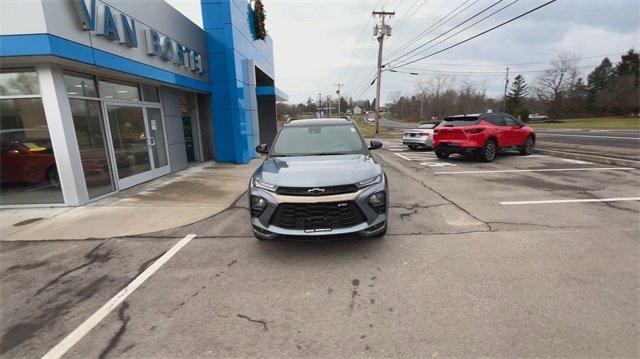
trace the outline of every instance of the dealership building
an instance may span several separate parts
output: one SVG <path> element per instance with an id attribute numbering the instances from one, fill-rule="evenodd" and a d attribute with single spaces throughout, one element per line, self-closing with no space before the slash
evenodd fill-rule
<path id="1" fill-rule="evenodd" d="M 0 2 L 0 173 L 1 179 L 0 206 L 82 205 L 160 176 L 181 170 L 204 160 L 242 164 L 255 158 L 255 145 L 272 142 L 276 132 L 276 101 L 286 101 L 286 95 L 275 87 L 272 40 L 265 32 L 257 10 L 248 0 L 201 0 L 204 30 L 162 0 L 33 0 Z"/>

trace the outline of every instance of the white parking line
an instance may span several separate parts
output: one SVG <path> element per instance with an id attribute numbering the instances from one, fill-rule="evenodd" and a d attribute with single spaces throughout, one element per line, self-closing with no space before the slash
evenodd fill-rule
<path id="1" fill-rule="evenodd" d="M 599 168 L 574 168 L 552 169 L 542 169 L 520 170 L 491 170 L 469 171 L 438 172 L 434 173 L 440 175 L 465 174 L 475 174 L 498 173 L 506 173 L 529 172 L 550 172 L 573 171 L 598 171 L 621 170 L 634 170 L 634 168 L 628 167 L 601 167 Z"/>
<path id="2" fill-rule="evenodd" d="M 580 199 L 558 200 L 552 200 L 530 201 L 516 201 L 498 202 L 502 205 L 518 205 L 541 204 L 547 204 L 570 203 L 580 203 L 603 202 L 609 202 L 632 201 L 640 201 L 640 197 L 633 197 L 629 198 L 615 198 L 593 199 Z"/>
<path id="3" fill-rule="evenodd" d="M 571 159 L 561 159 L 561 161 L 569 163 L 578 164 L 592 164 L 594 163 L 586 161 Z"/>
<path id="4" fill-rule="evenodd" d="M 108 315 L 114 309 L 121 303 L 143 283 L 196 236 L 195 234 L 189 234 L 173 246 L 164 254 L 117 294 L 113 297 L 58 344 L 45 354 L 41 359 L 47 359 L 60 358 Z"/>
<path id="5" fill-rule="evenodd" d="M 553 136 L 560 137 L 578 137 L 591 138 L 612 139 L 633 140 L 640 141 L 640 137 L 627 137 L 609 136 L 587 135 L 564 134 L 558 134 L 542 133 L 544 134 L 540 134 L 540 138 Z"/>
<path id="6" fill-rule="evenodd" d="M 406 160 L 410 161 L 412 160 L 408 158 L 403 155 L 402 155 L 399 153 L 393 153 L 396 155 Z"/>

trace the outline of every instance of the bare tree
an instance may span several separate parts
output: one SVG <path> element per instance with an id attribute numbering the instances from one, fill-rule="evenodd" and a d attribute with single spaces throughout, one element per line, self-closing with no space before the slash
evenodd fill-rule
<path id="1" fill-rule="evenodd" d="M 393 91 L 389 93 L 388 98 L 388 100 L 392 106 L 398 104 L 399 100 L 401 99 L 402 95 L 401 91 Z"/>
<path id="2" fill-rule="evenodd" d="M 569 97 L 569 93 L 574 90 L 580 82 L 580 77 L 577 65 L 580 60 L 577 56 L 566 54 L 558 56 L 558 60 L 550 62 L 551 67 L 539 75 L 534 90 L 537 96 L 546 106 L 550 116 L 557 117 L 562 116 L 562 110 L 565 100 Z"/>

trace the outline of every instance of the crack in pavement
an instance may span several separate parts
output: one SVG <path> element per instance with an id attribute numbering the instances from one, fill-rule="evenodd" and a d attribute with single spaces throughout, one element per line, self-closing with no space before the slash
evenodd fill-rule
<path id="1" fill-rule="evenodd" d="M 98 254 L 97 252 L 108 240 L 103 241 L 84 256 L 84 258 L 88 260 L 84 263 L 71 269 L 66 271 L 59 275 L 55 278 L 47 283 L 36 292 L 35 295 L 39 295 L 46 290 L 51 287 L 58 283 L 62 278 L 70 274 L 88 266 L 95 263 L 102 263 L 106 262 L 110 260 L 112 251 L 110 250 L 105 253 Z"/>
<path id="2" fill-rule="evenodd" d="M 418 183 L 444 200 L 457 208 L 462 211 L 469 216 L 482 224 L 487 227 L 487 232 L 492 232 L 493 230 L 486 220 L 485 221 L 477 217 L 457 203 L 444 195 L 438 192 L 428 185 L 421 180 L 414 177 L 409 170 L 402 168 L 398 167 L 394 164 L 383 159 L 378 156 L 380 161 L 386 164 L 395 168 L 400 173 L 405 175 L 409 178 Z"/>
<path id="3" fill-rule="evenodd" d="M 491 222 L 486 222 L 490 225 L 498 224 L 511 225 L 535 226 L 539 227 L 552 228 L 568 229 L 585 228 L 597 228 L 597 226 L 574 226 L 554 225 L 550 225 L 533 223 L 521 222 L 496 221 L 489 221 Z M 498 230 L 494 230 L 492 231 L 496 231 Z"/>
<path id="4" fill-rule="evenodd" d="M 249 317 L 245 315 L 241 314 L 237 314 L 237 318 L 238 317 L 248 320 L 250 322 L 255 323 L 262 324 L 265 331 L 268 331 L 268 327 L 267 322 L 266 320 L 256 320 Z"/>
<path id="5" fill-rule="evenodd" d="M 636 214 L 640 213 L 634 209 L 628 208 L 619 207 L 610 202 L 598 202 L 595 204 L 603 204 L 611 208 L 618 210 L 629 212 Z M 601 199 L 601 198 L 595 195 L 590 192 L 592 190 L 583 190 L 582 193 L 594 199 Z"/>
<path id="6" fill-rule="evenodd" d="M 126 312 L 129 307 L 128 301 L 124 301 L 121 305 L 118 312 L 118 318 L 121 322 L 121 326 L 111 339 L 108 344 L 99 355 L 99 359 L 105 359 L 110 352 L 118 346 L 121 340 L 127 329 L 128 322 L 130 321 L 130 315 L 127 315 Z"/>

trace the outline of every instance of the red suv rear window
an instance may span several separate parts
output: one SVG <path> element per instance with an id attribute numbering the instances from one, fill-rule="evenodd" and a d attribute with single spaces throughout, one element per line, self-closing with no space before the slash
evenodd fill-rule
<path id="1" fill-rule="evenodd" d="M 451 127 L 470 126 L 478 124 L 480 119 L 476 116 L 461 116 L 459 117 L 449 117 L 445 118 L 443 122 L 440 125 L 440 127 Z"/>

